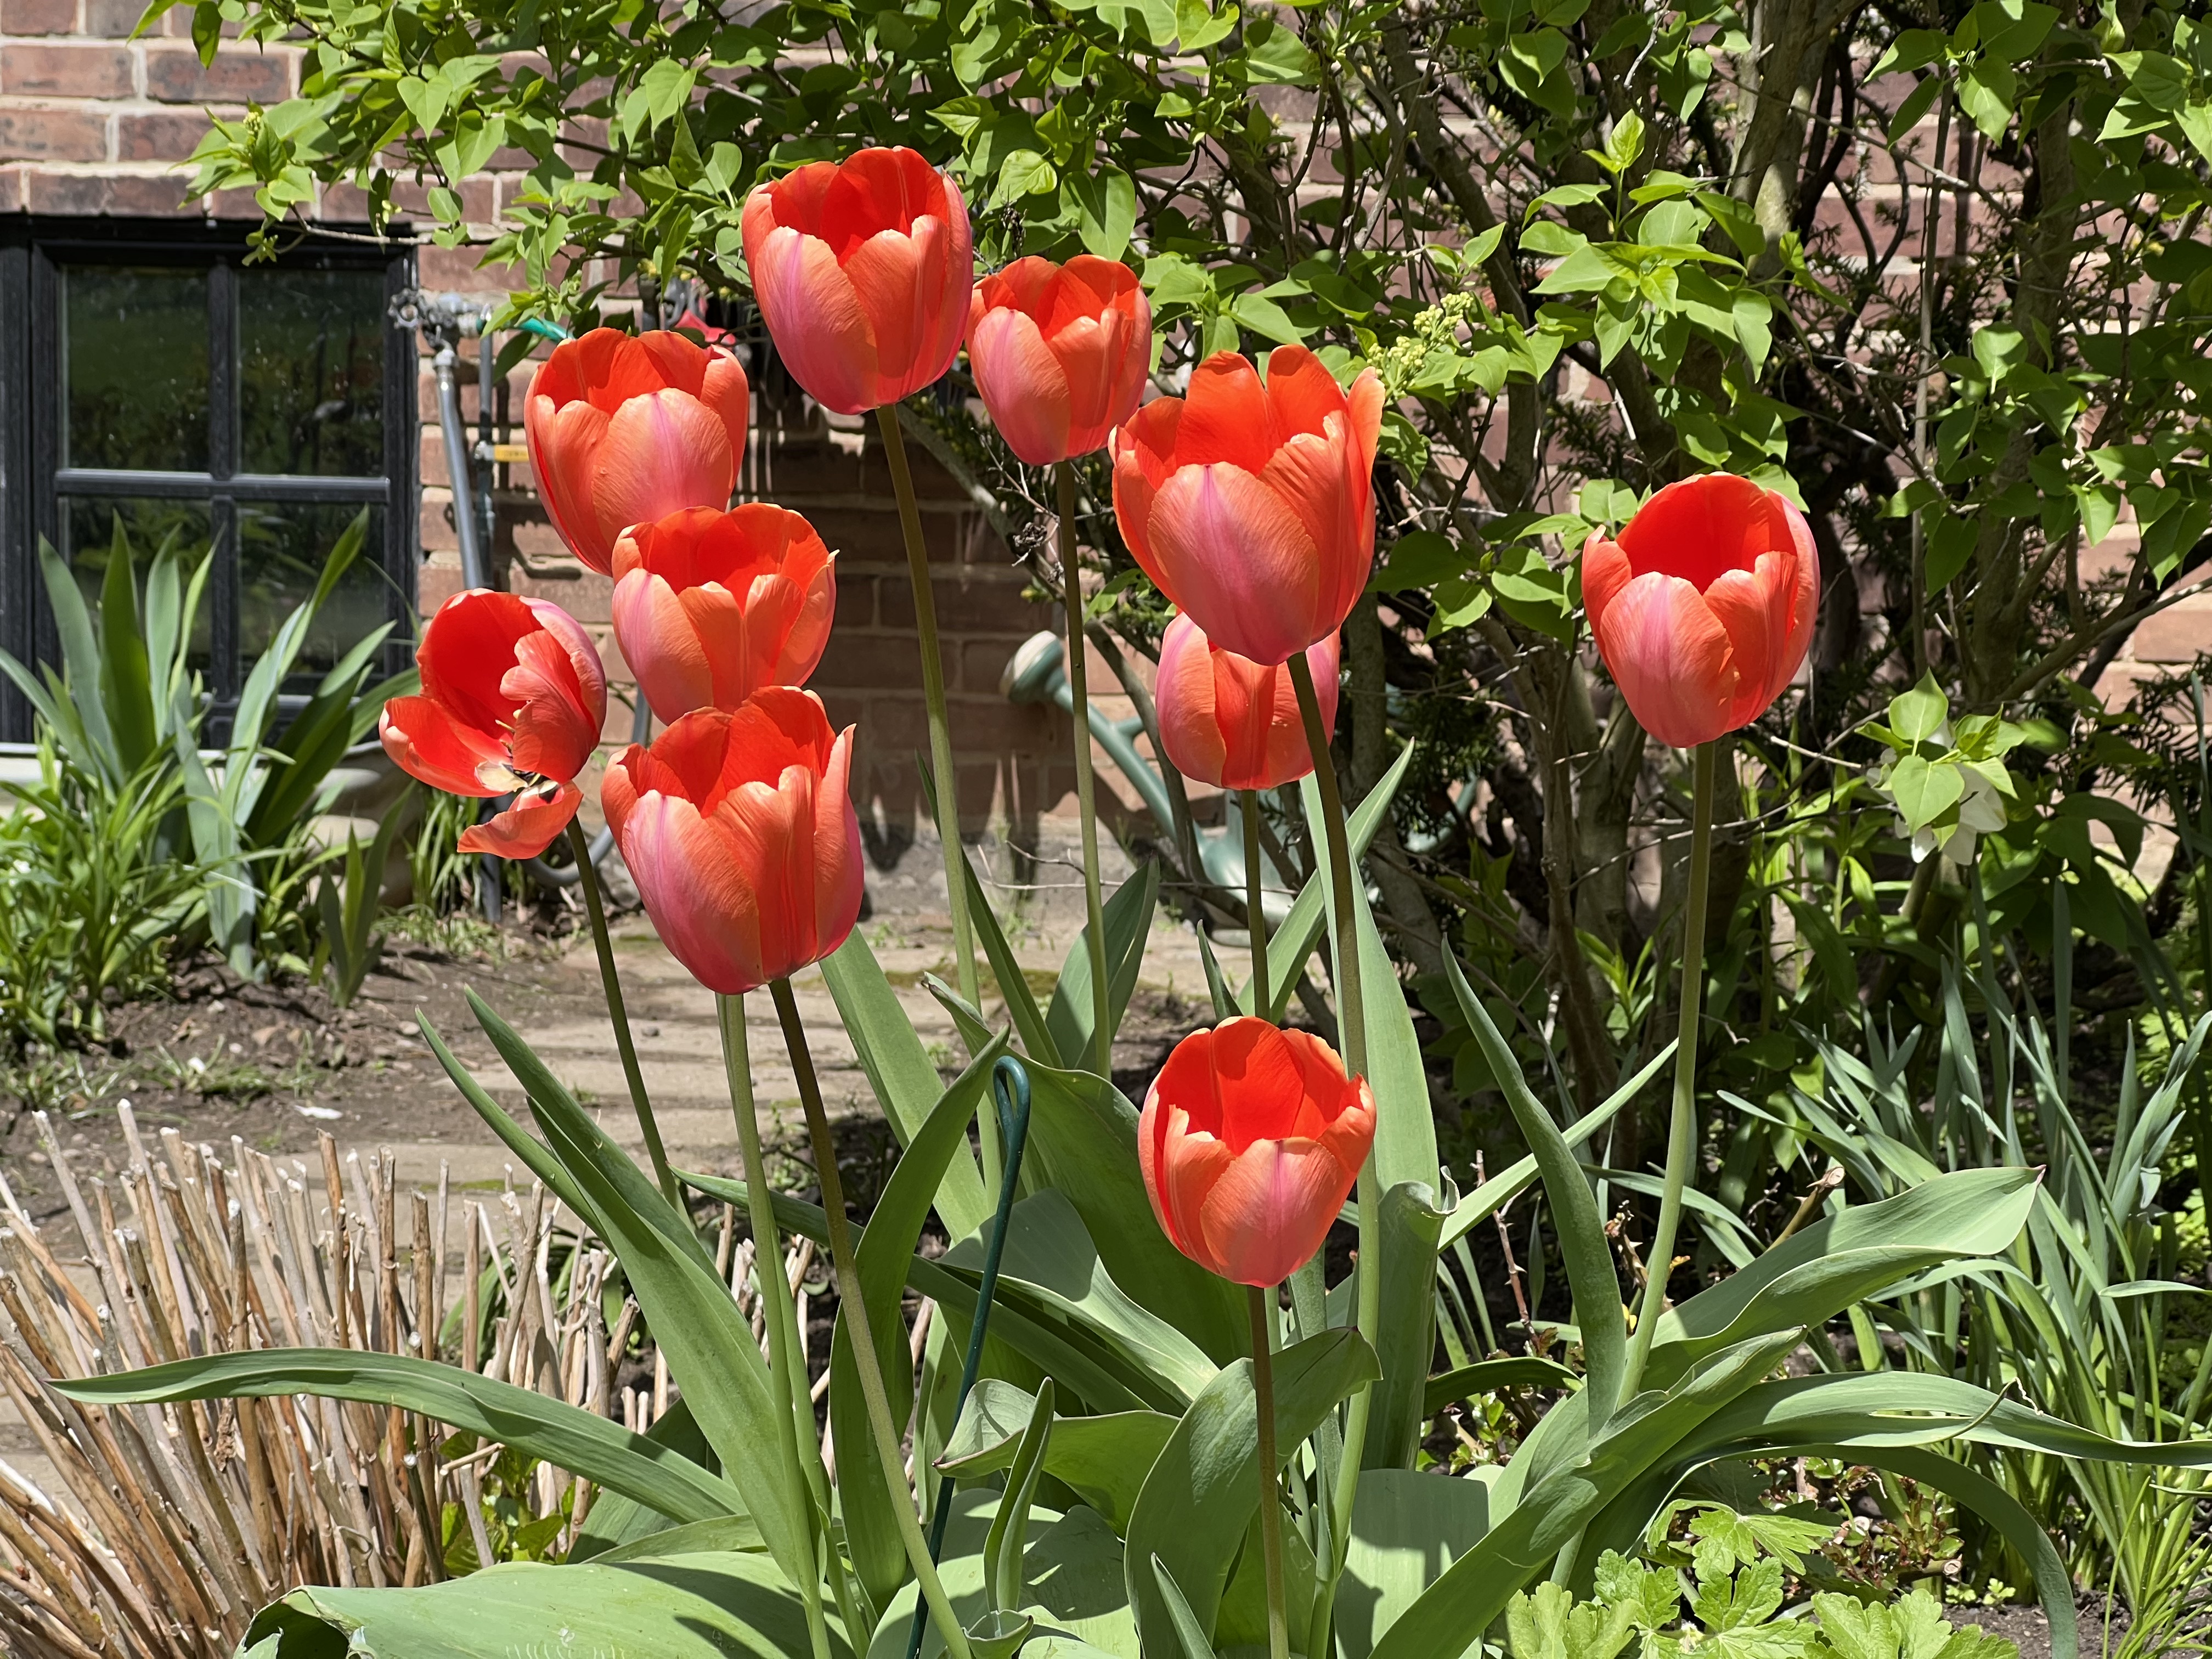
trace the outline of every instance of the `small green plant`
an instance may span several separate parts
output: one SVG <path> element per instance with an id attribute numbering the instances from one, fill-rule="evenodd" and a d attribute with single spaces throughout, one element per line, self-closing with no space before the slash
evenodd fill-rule
<path id="1" fill-rule="evenodd" d="M 367 975 L 380 958 L 381 943 L 377 929 L 384 871 L 403 816 L 396 802 L 380 823 L 365 860 L 357 836 L 349 830 L 341 884 L 325 870 L 319 884 L 317 896 L 323 932 L 317 953 L 334 1001 L 342 1008 L 352 1005 Z M 400 799 L 412 793 L 412 784 Z"/>
<path id="2" fill-rule="evenodd" d="M 1647 1565 L 1608 1550 L 1595 1565 L 1593 1599 L 1577 1601 L 1565 1587 L 1553 1582 L 1513 1596 L 1506 1613 L 1507 1649 L 1514 1659 L 1613 1659 L 1633 1645 L 1638 1659 L 1674 1659 L 1695 1652 L 1724 1659 L 2018 1659 L 2015 1644 L 1971 1626 L 1954 1626 L 1936 1598 L 1922 1586 L 1888 1603 L 1832 1590 L 1814 1594 L 1807 1609 L 1786 1606 L 1792 1579 L 1807 1565 L 1809 1549 L 1834 1530 L 1834 1526 L 1776 1514 L 1738 1514 L 1720 1505 L 1700 1504 L 1691 1523 L 1687 1550 L 1662 1543 L 1651 1550 L 1662 1565 Z"/>

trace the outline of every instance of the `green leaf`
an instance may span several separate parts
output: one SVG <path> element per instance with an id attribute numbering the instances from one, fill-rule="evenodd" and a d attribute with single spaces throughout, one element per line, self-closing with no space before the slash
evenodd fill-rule
<path id="1" fill-rule="evenodd" d="M 994 210 L 1030 196 L 1051 193 L 1059 188 L 1059 173 L 1048 158 L 1036 151 L 1024 149 L 1010 152 L 1000 167 L 988 205 Z"/>
<path id="2" fill-rule="evenodd" d="M 1950 761 L 1932 762 L 1917 754 L 1903 757 L 1890 773 L 1887 785 L 1910 830 L 1916 832 L 1932 823 L 1962 799 L 1964 786 L 1958 764 Z"/>
<path id="3" fill-rule="evenodd" d="M 1973 64 L 1959 82 L 1958 93 L 1960 108 L 1991 143 L 2000 140 L 2010 124 L 2018 88 L 2018 75 L 2008 64 L 1983 58 Z"/>
<path id="4" fill-rule="evenodd" d="M 1219 1364 L 1242 1355 L 1249 1339 L 1244 1298 L 1237 1287 L 1200 1267 L 1176 1249 L 1161 1231 L 1144 1188 L 1137 1152 L 1138 1111 L 1115 1088 L 1094 1074 L 1030 1066 L 1033 1103 L 1024 1177 L 1031 1187 L 1055 1189 L 1073 1206 L 1108 1274 L 1116 1285 L 1131 1289 L 1142 1306 L 1167 1321 Z"/>
<path id="5" fill-rule="evenodd" d="M 1375 1390 L 1372 1424 L 1363 1451 L 1362 1464 L 1366 1470 L 1411 1468 L 1430 1414 L 1425 1405 L 1428 1368 L 1437 1345 L 1435 1265 L 1443 1212 L 1436 1207 L 1436 1191 L 1425 1182 L 1402 1182 L 1388 1188 L 1381 1201 L 1381 1260 L 1386 1263 L 1376 1346 L 1382 1376 Z"/>
<path id="6" fill-rule="evenodd" d="M 1889 704 L 1888 722 L 1892 730 L 1908 745 L 1935 739 L 1948 717 L 1948 700 L 1931 675 L 1924 672 L 1919 683 L 1911 690 L 1899 695 Z"/>
<path id="7" fill-rule="evenodd" d="M 1569 1389 L 1579 1385 L 1580 1380 L 1571 1369 L 1554 1360 L 1532 1355 L 1481 1360 L 1431 1377 L 1424 1393 L 1424 1414 L 1431 1417 L 1448 1406 L 1509 1388 Z"/>
<path id="8" fill-rule="evenodd" d="M 1246 17 L 1243 58 L 1249 77 L 1254 84 L 1312 84 L 1317 74 L 1316 58 L 1292 29 L 1264 15 Z"/>
<path id="9" fill-rule="evenodd" d="M 1182 1638 L 1157 1578 L 1141 1568 L 1158 1558 L 1182 1590 L 1200 1633 L 1209 1632 L 1259 1499 L 1257 1428 L 1250 1362 L 1246 1359 L 1224 1368 L 1187 1409 L 1145 1481 L 1128 1527 L 1127 1552 L 1128 1594 L 1147 1652 L 1169 1650 Z M 1372 1352 L 1354 1331 L 1336 1328 L 1301 1341 L 1274 1356 L 1276 1447 L 1279 1464 L 1288 1458 L 1343 1398 L 1380 1374 Z"/>
<path id="10" fill-rule="evenodd" d="M 82 734 L 86 750 L 73 755 L 79 763 L 119 785 L 126 775 L 100 692 L 103 672 L 93 622 L 72 570 L 42 538 L 40 544 L 40 572 L 56 628 L 65 681 L 74 696 L 69 700 L 72 723 Z"/>
<path id="11" fill-rule="evenodd" d="M 275 1639 L 272 1659 L 326 1659 L 348 1653 L 360 1659 L 476 1659 L 488 1652 L 652 1653 L 658 1659 L 782 1659 L 810 1650 L 805 1620 L 799 1600 L 767 1557 L 749 1553 L 716 1553 L 607 1565 L 503 1564 L 441 1584 L 411 1589 L 302 1588 L 263 1611 L 250 1626 L 242 1648 Z M 832 1622 L 831 1651 L 836 1659 L 850 1659 L 851 1650 Z"/>
<path id="12" fill-rule="evenodd" d="M 1023 1555 L 1028 1520 L 1054 1425 L 1054 1384 L 1048 1376 L 1042 1383 L 1027 1424 L 1009 1462 L 1001 1497 L 983 1548 L 987 1587 L 993 1609 L 1006 1613 L 1016 1613 L 1024 1601 Z"/>
<path id="13" fill-rule="evenodd" d="M 1109 1011 L 1117 1030 L 1133 994 L 1158 895 L 1158 865 L 1148 859 L 1115 890 L 1102 908 L 1109 987 Z M 1095 998 L 1092 991 L 1088 921 L 1066 952 L 1044 1022 L 1060 1054 L 1080 1066 L 1094 1055 Z"/>
<path id="14" fill-rule="evenodd" d="M 540 1130 L 584 1200 L 596 1228 L 617 1256 L 693 1413 L 760 1528 L 770 1551 L 794 1583 L 815 1571 L 810 1499 L 781 1455 L 776 1421 L 787 1405 L 781 1386 L 772 1380 L 751 1329 L 684 1215 L 671 1206 L 655 1186 L 589 1118 L 526 1045 L 471 992 L 470 1004 L 499 1052 L 528 1091 Z"/>
<path id="15" fill-rule="evenodd" d="M 950 1087 L 900 1158 L 884 1188 L 854 1254 L 879 1367 L 896 1419 L 904 1422 L 915 1390 L 912 1354 L 900 1306 L 906 1268 L 946 1169 L 956 1157 L 967 1155 L 969 1128 L 986 1096 L 992 1068 L 1006 1047 L 1004 1035 L 979 1048 L 975 1059 Z M 876 1605 L 884 1605 L 910 1570 L 866 1412 L 851 1327 L 841 1310 L 832 1330 L 829 1413 L 839 1471 L 838 1486 L 849 1553 L 856 1572 Z"/>
<path id="16" fill-rule="evenodd" d="M 1127 250 L 1137 217 L 1137 199 L 1133 179 L 1124 171 L 1115 168 L 1095 173 L 1085 171 L 1070 171 L 1061 177 L 1062 207 L 1076 215 L 1079 236 L 1086 251 L 1101 258 L 1120 260 Z"/>
<path id="17" fill-rule="evenodd" d="M 1962 1257 L 1989 1255 L 2005 1249 L 2017 1237 L 2034 1202 L 2039 1172 L 2031 1169 L 1996 1168 L 1944 1173 L 1888 1200 L 1823 1217 L 1730 1276 L 1662 1314 L 1647 1370 L 1647 1384 L 1662 1387 L 1702 1357 L 1768 1333 L 1820 1323 L 1908 1276 Z"/>
<path id="18" fill-rule="evenodd" d="M 100 621 L 101 641 L 100 678 L 97 690 L 114 738 L 118 758 L 125 775 L 137 771 L 155 748 L 157 720 L 153 705 L 146 638 L 141 626 L 133 561 L 121 514 L 115 516 L 107 568 L 102 580 Z"/>
<path id="19" fill-rule="evenodd" d="M 847 1032 L 884 1116 L 902 1146 L 912 1143 L 941 1097 L 943 1084 L 920 1038 L 861 933 L 857 929 L 819 966 Z M 991 1213 L 975 1156 L 963 1149 L 955 1153 L 933 1201 L 951 1237 L 961 1237 L 981 1225 Z"/>
<path id="20" fill-rule="evenodd" d="M 1365 1659 L 1375 1642 L 1452 1563 L 1479 1541 L 1490 1525 L 1489 1486 L 1479 1477 L 1442 1478 L 1433 1472 L 1370 1468 L 1362 1473 L 1355 1498 L 1345 1571 L 1337 1591 L 1334 1626 L 1344 1659 Z"/>
<path id="21" fill-rule="evenodd" d="M 453 1366 L 404 1356 L 337 1348 L 279 1348 L 213 1355 L 97 1377 L 55 1378 L 51 1385 L 70 1398 L 90 1403 L 148 1402 L 307 1395 L 397 1407 L 502 1443 L 638 1501 L 679 1522 L 705 1521 L 744 1512 L 738 1490 L 691 1461 L 592 1412 Z"/>
<path id="22" fill-rule="evenodd" d="M 1201 1394 L 1218 1370 L 1211 1358 L 1172 1325 L 1129 1297 L 1106 1270 L 1077 1209 L 1063 1192 L 1048 1188 L 1017 1202 L 1008 1217 L 998 1294 L 1001 1300 L 1073 1324 L 1117 1359 L 1131 1388 L 1156 1405 L 1177 1406 Z M 969 1235 L 941 1258 L 946 1269 L 980 1279 L 984 1249 L 981 1235 Z"/>
<path id="23" fill-rule="evenodd" d="M 1044 1456 L 1044 1471 L 1072 1488 L 1103 1516 L 1117 1534 L 1125 1532 L 1144 1480 L 1179 1419 L 1158 1412 L 1133 1412 L 1059 1418 Z M 979 1379 L 936 1467 L 945 1474 L 967 1482 L 996 1473 L 1007 1466 L 1035 1406 L 1035 1396 L 1008 1382 L 989 1377 Z"/>

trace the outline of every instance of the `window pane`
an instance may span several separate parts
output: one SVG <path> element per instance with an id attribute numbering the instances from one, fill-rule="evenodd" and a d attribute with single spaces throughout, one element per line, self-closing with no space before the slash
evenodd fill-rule
<path id="1" fill-rule="evenodd" d="M 204 471 L 209 465 L 210 368 L 207 276 L 198 269 L 81 267 L 65 268 L 63 351 L 67 407 L 63 465 L 74 467 Z"/>
<path id="2" fill-rule="evenodd" d="M 240 678 L 242 682 L 294 609 L 312 595 L 330 553 L 361 508 L 352 505 L 238 502 L 236 509 L 239 543 Z M 383 567 L 383 507 L 370 507 L 364 545 L 320 611 L 295 666 L 294 685 L 330 669 L 344 652 L 394 614 L 391 586 Z"/>
<path id="3" fill-rule="evenodd" d="M 185 590 L 211 542 L 210 509 L 205 501 L 75 497 L 62 501 L 63 550 L 95 617 L 118 520 L 129 545 L 143 600 L 146 574 L 158 551 L 172 537 L 185 562 L 180 574 Z M 206 672 L 210 660 L 212 592 L 204 592 L 192 626 L 190 659 L 195 668 Z"/>
<path id="4" fill-rule="evenodd" d="M 258 473 L 374 477 L 384 471 L 382 356 L 386 324 L 384 276 L 377 270 L 246 270 L 239 272 L 241 471 Z"/>

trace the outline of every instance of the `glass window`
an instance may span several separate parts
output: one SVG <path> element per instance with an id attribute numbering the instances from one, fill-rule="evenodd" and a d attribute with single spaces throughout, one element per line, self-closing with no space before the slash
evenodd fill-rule
<path id="1" fill-rule="evenodd" d="M 85 267 L 65 268 L 63 274 L 63 353 L 66 388 L 63 465 L 69 467 L 203 471 L 208 469 L 211 384 L 209 343 L 209 282 L 205 269 Z"/>
<path id="2" fill-rule="evenodd" d="M 286 617 L 313 593 L 329 555 L 361 508 L 345 504 L 267 503 L 240 501 L 236 506 L 240 593 L 240 652 L 242 673 L 269 647 Z M 297 660 L 295 678 L 317 677 L 335 665 L 339 656 L 394 614 L 391 580 L 383 566 L 383 509 L 371 507 L 362 548 L 322 607 Z"/>
<path id="3" fill-rule="evenodd" d="M 386 299 L 383 273 L 373 270 L 245 270 L 238 277 L 241 472 L 373 477 L 383 471 L 383 357 Z"/>
<path id="4" fill-rule="evenodd" d="M 185 556 L 185 583 L 210 549 L 211 514 L 206 501 L 79 496 L 64 499 L 60 518 L 64 544 L 61 550 L 95 617 L 118 522 L 127 539 L 143 593 L 145 572 L 157 552 L 171 541 Z M 209 599 L 204 593 L 192 630 L 191 662 L 204 672 L 211 653 L 212 624 Z"/>

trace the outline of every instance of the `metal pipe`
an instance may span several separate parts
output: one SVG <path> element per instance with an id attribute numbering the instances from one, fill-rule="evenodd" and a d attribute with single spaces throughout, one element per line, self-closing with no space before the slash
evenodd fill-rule
<path id="1" fill-rule="evenodd" d="M 495 544 L 495 509 L 493 499 L 495 409 L 495 358 L 492 332 L 484 316 L 475 319 L 478 332 L 478 374 L 479 413 L 477 441 L 473 453 L 477 469 L 473 475 L 479 528 L 479 544 L 487 557 Z"/>
<path id="2" fill-rule="evenodd" d="M 453 518 L 458 536 L 465 587 L 474 589 L 489 586 L 471 490 L 471 461 L 459 412 L 456 380 L 457 354 L 450 339 L 442 339 L 434 360 L 442 435 L 453 497 Z"/>

